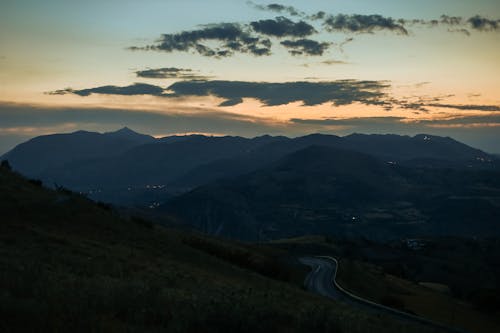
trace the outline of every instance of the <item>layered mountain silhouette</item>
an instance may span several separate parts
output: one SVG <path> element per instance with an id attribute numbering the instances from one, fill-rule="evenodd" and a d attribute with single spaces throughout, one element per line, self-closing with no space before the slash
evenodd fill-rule
<path id="1" fill-rule="evenodd" d="M 24 174 L 34 177 L 41 177 L 46 173 L 50 174 L 50 170 L 57 169 L 73 162 L 92 159 L 106 158 L 110 156 L 118 155 L 136 146 L 150 143 L 156 141 L 153 137 L 137 133 L 126 127 L 114 132 L 106 133 L 102 134 L 93 132 L 79 131 L 68 134 L 60 134 L 48 135 L 36 137 L 24 143 L 20 144 L 3 156 L 2 159 L 7 159 L 11 164 L 16 166 L 16 169 Z"/>
<path id="2" fill-rule="evenodd" d="M 383 161 L 367 154 L 323 146 L 311 146 L 286 156 L 273 164 L 254 172 L 236 178 L 217 181 L 172 199 L 160 207 L 158 211 L 181 217 L 188 224 L 207 233 L 251 240 L 265 240 L 311 234 L 327 234 L 345 237 L 358 237 L 384 240 L 396 238 L 435 235 L 485 236 L 498 233 L 498 222 L 500 218 L 500 174 L 496 171 L 431 168 L 410 168 Z"/>
<path id="3" fill-rule="evenodd" d="M 237 176 L 253 171 L 278 160 L 291 153 L 313 145 L 319 145 L 366 153 L 382 160 L 411 166 L 468 167 L 490 168 L 496 164 L 491 162 L 496 158 L 452 139 L 422 134 L 413 137 L 394 135 L 371 135 L 355 134 L 344 137 L 315 134 L 292 139 L 284 137 L 263 136 L 250 139 L 241 137 L 174 136 L 158 139 L 124 128 L 118 131 L 104 134 L 80 131 L 69 134 L 58 134 L 37 137 L 17 146 L 1 158 L 8 160 L 15 169 L 30 177 L 39 178 L 48 183 L 55 183 L 82 191 L 93 188 L 116 189 L 161 184 L 177 192 L 208 183 L 217 179 Z"/>
<path id="4" fill-rule="evenodd" d="M 120 205 L 146 207 L 157 217 L 174 216 L 181 223 L 212 234 L 250 240 L 263 240 L 311 234 L 322 234 L 379 239 L 391 239 L 409 236 L 442 235 L 481 236 L 498 233 L 500 217 L 500 173 L 498 158 L 449 138 L 421 134 L 414 136 L 353 134 L 345 137 L 316 134 L 295 138 L 263 136 L 248 139 L 240 137 L 174 136 L 156 139 L 125 128 L 116 132 L 104 133 L 79 132 L 38 137 L 16 147 L 4 156 L 16 171 L 50 185 L 55 184 L 88 194 L 91 198 Z"/>

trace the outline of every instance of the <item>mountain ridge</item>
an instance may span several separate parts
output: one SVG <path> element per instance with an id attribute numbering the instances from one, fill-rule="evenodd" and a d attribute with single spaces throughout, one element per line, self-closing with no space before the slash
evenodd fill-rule
<path id="1" fill-rule="evenodd" d="M 448 168 L 499 168 L 494 156 L 451 139 L 423 134 L 413 136 L 352 134 L 344 137 L 326 134 L 314 134 L 293 138 L 266 135 L 250 138 L 231 136 L 214 137 L 201 135 L 171 136 L 156 138 L 138 133 L 125 127 L 117 131 L 104 134 L 80 131 L 72 133 L 37 137 L 17 146 L 2 157 L 9 160 L 14 169 L 32 178 L 38 178 L 49 184 L 56 183 L 83 192 L 88 192 L 98 200 L 120 203 L 123 195 L 131 196 L 129 188 L 145 188 L 152 185 L 160 186 L 170 193 L 179 193 L 221 178 L 235 177 L 260 169 L 295 151 L 316 145 L 354 151 L 371 155 L 383 161 L 409 166 Z M 145 199 L 140 197 L 137 202 L 143 205 Z M 96 196 L 94 189 L 99 189 L 100 196 Z"/>

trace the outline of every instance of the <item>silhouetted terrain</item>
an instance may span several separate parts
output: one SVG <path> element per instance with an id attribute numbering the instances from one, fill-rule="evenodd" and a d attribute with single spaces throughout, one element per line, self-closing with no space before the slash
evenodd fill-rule
<path id="1" fill-rule="evenodd" d="M 214 181 L 218 179 L 234 177 L 255 171 L 281 159 L 286 155 L 313 145 L 318 145 L 365 153 L 387 162 L 413 167 L 446 168 L 498 169 L 498 161 L 492 156 L 451 139 L 421 134 L 414 137 L 394 135 L 371 135 L 355 134 L 344 137 L 315 134 L 297 138 L 263 136 L 250 139 L 239 137 L 208 137 L 199 135 L 166 137 L 158 139 L 136 133 L 128 129 L 123 129 L 117 132 L 102 134 L 81 131 L 70 134 L 43 136 L 31 140 L 16 147 L 1 158 L 10 160 L 14 169 L 30 177 L 39 179 L 50 185 L 56 183 L 87 194 L 94 199 L 127 205 L 155 205 L 165 201 L 168 197 Z"/>
<path id="2" fill-rule="evenodd" d="M 0 318 L 0 332 L 87 332 L 91 331 L 174 332 L 285 332 L 360 332 L 374 331 L 395 332 L 438 332 L 429 328 L 396 321 L 390 318 L 370 315 L 306 292 L 299 287 L 306 272 L 304 268 L 294 264 L 286 252 L 267 246 L 232 242 L 160 227 L 139 218 L 122 219 L 110 206 L 95 203 L 66 189 L 48 190 L 36 181 L 29 181 L 10 171 L 5 162 L 0 169 Z"/>
<path id="3" fill-rule="evenodd" d="M 56 134 L 37 137 L 19 145 L 4 155 L 2 159 L 8 159 L 11 164 L 19 171 L 31 177 L 40 177 L 49 170 L 57 169 L 61 167 L 76 161 L 89 160 L 108 157 L 120 154 L 136 146 L 156 141 L 153 137 L 137 133 L 127 128 L 124 128 L 115 132 L 101 134 L 92 132 L 80 131 L 69 134 Z"/>
<path id="4" fill-rule="evenodd" d="M 316 135 L 294 138 L 264 136 L 251 139 L 236 137 L 178 136 L 156 139 L 126 129 L 104 134 L 83 132 L 35 138 L 6 154 L 14 168 L 33 178 L 29 181 L 9 170 L 6 162 L 0 170 L 1 273 L 0 315 L 10 319 L 0 325 L 2 332 L 18 326 L 29 330 L 95 330 L 250 331 L 426 332 L 423 328 L 375 317 L 309 294 L 300 289 L 307 270 L 295 261 L 301 255 L 335 255 L 342 261 L 341 278 L 347 287 L 372 300 L 443 322 L 487 333 L 499 325 L 493 318 L 498 311 L 498 299 L 489 294 L 498 290 L 498 244 L 500 213 L 500 173 L 496 158 L 448 138 L 426 136 L 354 135 L 343 137 Z M 263 241 L 315 234 L 327 239 L 308 242 L 289 240 L 263 245 Z M 129 206 L 118 210 L 106 203 L 90 201 L 94 198 Z M 151 223 L 145 217 L 149 216 L 169 227 Z M 449 289 L 449 295 L 431 288 Z M 209 234 L 234 239 L 213 238 Z M 240 242 L 259 241 L 261 245 Z"/>
<path id="5" fill-rule="evenodd" d="M 207 233 L 245 239 L 261 240 L 300 236 L 306 234 L 323 234 L 347 237 L 364 237 L 381 240 L 434 235 L 486 236 L 499 234 L 500 208 L 500 175 L 499 171 L 438 168 L 411 168 L 381 161 L 369 155 L 322 146 L 312 146 L 286 156 L 272 165 L 249 174 L 232 179 L 221 180 L 198 188 L 171 200 L 157 210 L 180 216 L 186 222 Z"/>

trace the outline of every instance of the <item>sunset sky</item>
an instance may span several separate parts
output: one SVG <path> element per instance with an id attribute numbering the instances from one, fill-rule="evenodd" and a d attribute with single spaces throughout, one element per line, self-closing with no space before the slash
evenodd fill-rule
<path id="1" fill-rule="evenodd" d="M 450 136 L 489 152 L 500 153 L 500 0 L 334 0 L 269 2 L 224 0 L 201 1 L 189 0 L 93 0 L 79 1 L 57 0 L 1 0 L 0 8 L 0 155 L 26 139 L 37 135 L 80 130 L 111 131 L 127 126 L 139 132 L 159 136 L 183 133 L 253 136 L 264 134 L 295 136 L 317 132 L 344 135 L 355 132 L 362 133 L 432 134 Z"/>

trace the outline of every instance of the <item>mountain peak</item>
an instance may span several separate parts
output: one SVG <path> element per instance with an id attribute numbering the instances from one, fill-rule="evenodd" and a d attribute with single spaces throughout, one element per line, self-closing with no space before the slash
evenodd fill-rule
<path id="1" fill-rule="evenodd" d="M 126 126 L 122 128 L 114 132 L 110 132 L 110 133 L 123 134 L 140 134 L 132 130 Z"/>
<path id="2" fill-rule="evenodd" d="M 104 135 L 109 137 L 123 139 L 131 140 L 144 143 L 154 142 L 155 140 L 154 138 L 148 135 L 139 133 L 125 126 L 125 127 L 113 132 L 108 132 L 104 133 Z"/>

